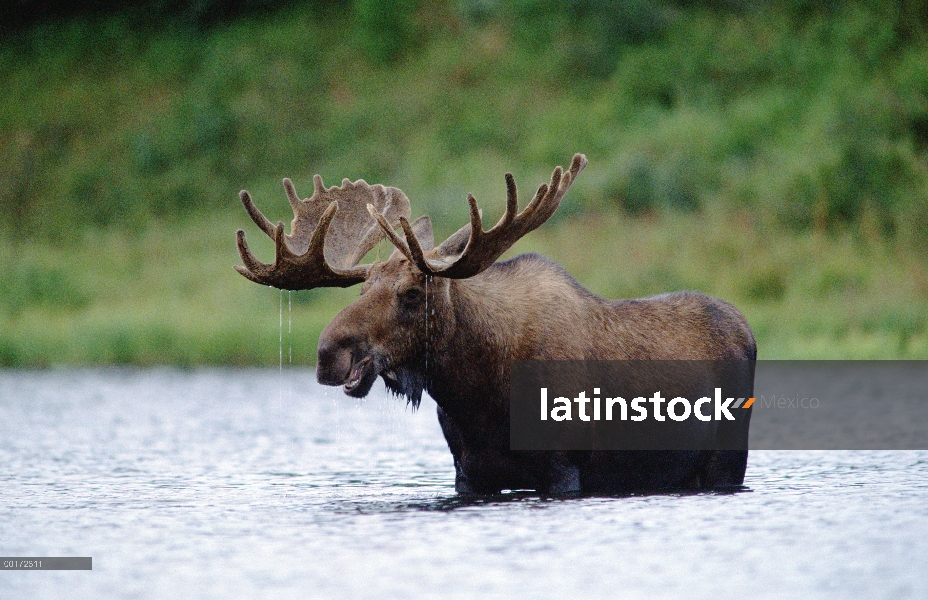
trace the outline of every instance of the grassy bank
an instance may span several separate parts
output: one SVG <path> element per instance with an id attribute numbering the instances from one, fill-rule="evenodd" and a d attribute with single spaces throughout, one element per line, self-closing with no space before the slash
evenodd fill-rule
<path id="1" fill-rule="evenodd" d="M 725 298 L 741 307 L 756 333 L 762 358 L 928 358 L 928 336 L 923 315 L 928 314 L 928 265 L 923 255 L 877 241 L 867 240 L 852 232 L 787 234 L 759 229 L 748 212 L 731 217 L 706 215 L 635 219 L 612 213 L 570 217 L 555 228 L 542 229 L 520 242 L 511 252 L 538 251 L 561 262 L 587 287 L 610 298 L 631 297 L 680 289 L 695 289 Z M 15 309 L 8 309 L 0 321 L 0 363 L 7 366 L 45 366 L 59 364 L 204 364 L 275 365 L 280 360 L 302 365 L 314 363 L 317 334 L 338 310 L 356 298 L 357 289 L 287 293 L 256 285 L 235 274 L 234 228 L 245 225 L 246 215 L 235 218 L 148 230 L 140 241 L 122 234 L 86 235 L 67 258 L 49 246 L 26 244 L 14 250 L 34 257 L 28 270 L 5 279 L 7 297 L 16 294 Z M 266 260 L 272 253 L 272 247 L 253 233 L 257 253 Z M 374 252 L 384 259 L 390 251 L 385 245 Z"/>
<path id="2" fill-rule="evenodd" d="M 251 226 L 237 201 L 237 191 L 246 186 L 272 220 L 290 219 L 279 181 L 289 175 L 306 196 L 316 171 L 332 184 L 347 176 L 400 186 L 412 199 L 414 216 L 427 211 L 444 234 L 465 222 L 467 192 L 473 192 L 490 216 L 502 208 L 504 171 L 511 170 L 526 192 L 580 150 L 591 162 L 552 222 L 519 244 L 561 261 L 589 288 L 613 298 L 688 288 L 718 295 L 741 306 L 758 335 L 762 357 L 892 358 L 928 356 L 924 317 L 928 300 L 928 47 L 922 3 L 623 3 L 423 2 L 391 3 L 312 3 L 247 14 L 203 28 L 136 23 L 137 14 L 72 16 L 4 34 L 0 52 L 0 270 L 0 365 L 109 364 L 276 364 L 280 357 L 279 305 L 283 301 L 284 358 L 287 362 L 287 303 L 291 300 L 294 362 L 312 362 L 319 329 L 357 292 L 335 289 L 285 294 L 254 285 L 235 274 L 234 229 Z M 252 226 L 248 237 L 266 259 L 271 249 Z"/>

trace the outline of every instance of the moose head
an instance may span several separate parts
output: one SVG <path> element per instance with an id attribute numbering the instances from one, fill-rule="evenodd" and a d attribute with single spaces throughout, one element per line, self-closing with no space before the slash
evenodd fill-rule
<path id="1" fill-rule="evenodd" d="M 274 227 L 256 207 L 246 191 L 241 192 L 242 203 L 256 224 L 276 242 L 276 259 L 270 266 L 260 262 L 250 253 L 243 230 L 237 231 L 239 251 L 245 266 L 236 266 L 238 272 L 255 282 L 291 290 L 331 286 L 345 287 L 362 282 L 361 298 L 338 314 L 322 333 L 319 340 L 317 374 L 320 384 L 343 385 L 347 395 L 364 398 L 381 375 L 389 389 L 418 405 L 426 380 L 427 353 L 441 348 L 446 333 L 454 329 L 458 320 L 451 294 L 451 281 L 472 278 L 484 272 L 521 237 L 539 227 L 553 215 L 569 187 L 588 163 L 584 155 L 576 154 L 567 172 L 557 166 L 549 183 L 542 184 L 524 210 L 519 213 L 517 188 L 512 173 L 506 173 L 507 204 L 505 213 L 494 227 L 484 231 L 481 212 L 474 197 L 469 194 L 470 222 L 436 247 L 428 215 L 409 223 L 410 208 L 408 198 L 396 188 L 344 180 L 341 187 L 324 188 L 321 177 L 316 174 L 314 194 L 310 199 L 300 200 L 289 178 L 283 184 L 295 215 L 289 236 L 284 233 L 282 222 Z M 396 248 L 387 261 L 357 266 L 358 261 L 385 236 Z M 400 225 L 403 235 L 394 230 Z"/>

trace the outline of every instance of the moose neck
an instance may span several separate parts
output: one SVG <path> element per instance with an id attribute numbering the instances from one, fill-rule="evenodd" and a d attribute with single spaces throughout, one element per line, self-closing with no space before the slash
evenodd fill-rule
<path id="1" fill-rule="evenodd" d="M 600 299 L 581 287 L 557 265 L 535 255 L 527 255 L 499 264 L 470 279 L 451 280 L 445 304 L 433 318 L 434 334 L 430 336 L 429 358 L 426 370 L 426 389 L 442 409 L 463 426 L 471 424 L 477 429 L 508 422 L 509 369 L 511 361 L 538 358 L 558 358 L 546 355 L 546 348 L 557 348 L 570 352 L 569 346 L 586 335 L 572 324 L 571 312 L 564 309 L 565 304 L 581 310 L 594 310 Z M 553 333 L 559 339 L 549 339 Z"/>
<path id="2" fill-rule="evenodd" d="M 501 425 L 508 425 L 508 399 L 504 396 L 503 381 L 508 385 L 508 357 L 504 354 L 518 336 L 506 314 L 505 298 L 498 287 L 487 284 L 482 274 L 470 279 L 449 281 L 447 302 L 438 307 L 431 319 L 424 360 L 420 362 L 425 372 L 425 389 L 438 405 L 456 424 L 463 436 L 476 444 L 481 435 L 487 443 L 489 437 L 502 437 Z"/>

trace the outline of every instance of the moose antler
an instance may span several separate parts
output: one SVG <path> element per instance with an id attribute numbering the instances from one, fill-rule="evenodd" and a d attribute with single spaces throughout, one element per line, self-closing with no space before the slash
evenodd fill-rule
<path id="1" fill-rule="evenodd" d="M 553 215 L 570 186 L 588 162 L 584 154 L 574 154 L 569 171 L 564 172 L 560 166 L 554 169 L 550 183 L 541 185 L 530 202 L 522 212 L 518 213 L 517 188 L 511 173 L 506 173 L 507 195 L 507 207 L 505 213 L 494 227 L 488 231 L 483 231 L 481 212 L 474 197 L 468 194 L 471 222 L 462 228 L 426 256 L 406 217 L 400 217 L 400 223 L 405 234 L 405 241 L 398 235 L 385 216 L 372 205 L 368 205 L 368 210 L 375 219 L 383 232 L 400 251 L 425 274 L 449 278 L 461 279 L 474 276 L 491 265 L 520 238 L 537 228 Z"/>
<path id="2" fill-rule="evenodd" d="M 314 193 L 310 199 L 300 200 L 291 181 L 284 178 L 283 184 L 294 213 L 290 235 L 285 235 L 282 221 L 275 226 L 257 209 L 247 191 L 240 192 L 241 201 L 254 222 L 275 242 L 275 261 L 269 265 L 260 262 L 249 250 L 243 229 L 237 231 L 238 249 L 244 265 L 234 266 L 238 273 L 255 282 L 289 290 L 308 289 L 320 287 L 347 287 L 364 281 L 371 265 L 355 266 L 384 236 L 378 222 L 371 219 L 365 207 L 374 205 L 384 222 L 396 224 L 399 219 L 405 220 L 410 216 L 409 200 L 398 188 L 369 185 L 362 179 L 352 183 L 345 178 L 340 187 L 325 189 L 321 176 L 314 175 Z"/>

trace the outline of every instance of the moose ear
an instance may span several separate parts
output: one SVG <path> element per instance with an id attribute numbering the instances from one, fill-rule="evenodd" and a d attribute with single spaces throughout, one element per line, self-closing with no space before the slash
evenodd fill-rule
<path id="1" fill-rule="evenodd" d="M 432 226 L 430 219 L 427 215 L 423 215 L 411 223 L 410 226 L 418 241 L 423 251 L 431 250 L 434 246 L 434 236 Z M 403 256 L 398 249 L 395 249 L 391 255 L 391 259 L 398 256 Z"/>
<path id="2" fill-rule="evenodd" d="M 457 257 L 463 253 L 471 237 L 471 224 L 467 224 L 452 235 L 439 245 L 436 252 L 440 260 L 446 260 Z"/>
<path id="3" fill-rule="evenodd" d="M 431 222 L 429 216 L 425 215 L 420 217 L 411 223 L 411 228 L 417 239 L 423 251 L 431 250 L 434 246 L 434 236 Z"/>

